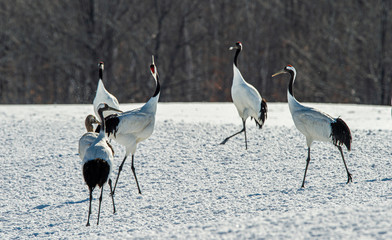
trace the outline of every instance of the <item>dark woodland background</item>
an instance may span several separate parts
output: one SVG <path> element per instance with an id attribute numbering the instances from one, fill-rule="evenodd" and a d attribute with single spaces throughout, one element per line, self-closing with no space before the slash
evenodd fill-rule
<path id="1" fill-rule="evenodd" d="M 298 73 L 294 89 L 296 96 L 300 101 L 341 103 L 390 104 L 392 89 L 392 0 L 317 0 L 313 1 L 289 0 L 250 0 L 246 1 L 218 0 L 146 0 L 142 1 L 122 0 L 74 0 L 68 1 L 46 0 L 0 0 L 0 103 L 92 103 L 98 80 L 98 61 L 105 61 L 104 81 L 106 88 L 117 97 L 120 103 L 144 102 L 153 94 L 155 86 L 149 71 L 151 55 L 155 54 L 162 87 L 161 101 L 231 101 L 232 65 L 234 52 L 227 50 L 237 41 L 241 41 L 244 47 L 239 59 L 239 67 L 245 79 L 257 88 L 266 101 L 286 101 L 286 89 L 289 77 L 270 78 L 272 74 L 280 70 L 287 64 L 295 66 Z"/>

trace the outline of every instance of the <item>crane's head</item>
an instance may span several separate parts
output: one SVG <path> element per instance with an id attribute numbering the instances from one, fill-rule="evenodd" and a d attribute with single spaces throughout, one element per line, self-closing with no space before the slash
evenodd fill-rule
<path id="1" fill-rule="evenodd" d="M 114 108 L 105 103 L 100 103 L 98 106 L 98 113 L 100 114 L 104 112 L 105 111 L 111 110 L 114 111 L 118 112 L 122 112 L 121 110 Z"/>
<path id="2" fill-rule="evenodd" d="M 238 43 L 237 41 L 235 45 L 230 47 L 229 50 L 234 50 L 235 49 L 242 50 L 242 44 L 239 40 Z"/>
<path id="3" fill-rule="evenodd" d="M 101 62 L 99 62 L 98 67 L 102 70 L 104 70 L 104 64 L 101 60 Z"/>
<path id="4" fill-rule="evenodd" d="M 281 74 L 288 73 L 293 72 L 291 73 L 296 73 L 296 72 L 295 68 L 291 65 L 287 65 L 285 68 L 280 71 L 272 75 L 272 77 L 274 77 Z"/>
<path id="5" fill-rule="evenodd" d="M 158 78 L 158 70 L 156 64 L 155 66 L 154 55 L 152 55 L 151 60 L 150 70 L 153 77 L 156 79 Z"/>
<path id="6" fill-rule="evenodd" d="M 154 57 L 154 55 L 152 55 L 152 62 L 150 66 L 150 70 L 152 75 L 155 77 L 156 77 L 158 73 L 157 72 L 157 68 L 155 64 Z"/>
<path id="7" fill-rule="evenodd" d="M 96 118 L 95 116 L 90 114 L 90 115 L 87 116 L 85 120 L 85 125 L 86 129 L 88 132 L 92 132 L 94 131 L 93 126 L 93 124 L 100 124 L 100 123 Z"/>
<path id="8" fill-rule="evenodd" d="M 94 115 L 91 114 L 87 116 L 85 120 L 87 122 L 91 124 L 98 124 L 100 123 L 96 118 Z"/>

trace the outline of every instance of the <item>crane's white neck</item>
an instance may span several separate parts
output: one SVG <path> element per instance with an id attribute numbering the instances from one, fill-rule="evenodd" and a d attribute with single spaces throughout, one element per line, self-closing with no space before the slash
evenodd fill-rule
<path id="1" fill-rule="evenodd" d="M 288 103 L 291 114 L 296 111 L 302 108 L 304 108 L 304 106 L 296 100 L 294 96 L 289 92 L 289 91 L 288 89 L 287 94 Z"/>
<path id="2" fill-rule="evenodd" d="M 243 84 L 245 82 L 244 78 L 243 78 L 241 73 L 235 64 L 233 64 L 233 80 L 232 84 L 233 86 L 239 84 Z"/>
<path id="3" fill-rule="evenodd" d="M 157 108 L 157 104 L 159 100 L 160 93 L 158 93 L 155 97 L 151 97 L 149 100 L 142 108 L 143 111 L 151 113 L 156 113 Z"/>
<path id="4" fill-rule="evenodd" d="M 102 79 L 99 79 L 97 90 L 97 92 L 107 92 L 107 91 L 103 83 Z"/>
<path id="5" fill-rule="evenodd" d="M 156 70 L 156 69 L 155 65 L 151 65 L 151 67 L 150 68 L 154 70 L 151 72 L 156 83 L 156 89 L 153 95 L 147 103 L 142 107 L 143 111 L 145 111 L 151 113 L 156 113 L 157 106 L 158 100 L 159 102 L 160 92 L 161 88 L 160 87 L 159 76 Z"/>

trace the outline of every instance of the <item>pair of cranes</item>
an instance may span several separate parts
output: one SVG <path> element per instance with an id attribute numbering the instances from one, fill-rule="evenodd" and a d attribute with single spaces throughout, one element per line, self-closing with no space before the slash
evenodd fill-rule
<path id="1" fill-rule="evenodd" d="M 346 123 L 339 117 L 335 118 L 317 110 L 303 105 L 295 99 L 293 92 L 293 85 L 296 78 L 296 71 L 293 66 L 289 65 L 282 70 L 272 75 L 272 77 L 282 74 L 290 73 L 290 79 L 288 87 L 287 95 L 290 112 L 295 125 L 300 132 L 306 137 L 306 141 L 308 148 L 308 153 L 302 185 L 302 189 L 304 187 L 307 170 L 310 162 L 310 149 L 313 141 L 319 141 L 330 142 L 337 147 L 341 154 L 348 178 L 347 183 L 352 182 L 352 176 L 348 169 L 341 146 L 345 145 L 350 152 L 352 139 L 350 130 Z M 239 71 L 237 62 L 238 56 L 242 49 L 242 42 L 237 42 L 230 50 L 236 49 L 233 65 L 233 70 L 234 74 L 231 91 L 233 101 L 242 120 L 243 124 L 243 129 L 223 140 L 220 144 L 225 144 L 230 138 L 242 132 L 245 134 L 245 146 L 247 150 L 246 128 L 245 123 L 248 117 L 253 118 L 258 126 L 262 127 L 267 117 L 267 105 L 265 99 L 262 98 L 257 90 L 253 86 L 246 82 Z"/>
<path id="2" fill-rule="evenodd" d="M 108 182 L 110 189 L 113 205 L 113 213 L 115 213 L 114 195 L 120 174 L 127 158 L 131 153 L 132 159 L 131 169 L 134 175 L 139 193 L 141 193 L 134 166 L 134 155 L 136 151 L 137 144 L 151 136 L 154 129 L 156 109 L 160 94 L 160 86 L 157 68 L 154 61 L 154 57 L 152 57 L 152 62 L 150 66 L 150 71 L 156 83 L 156 88 L 155 92 L 148 102 L 140 108 L 125 112 L 119 111 L 119 104 L 117 99 L 105 89 L 102 81 L 104 65 L 102 61 L 99 65 L 99 81 L 95 98 L 93 102 L 95 114 L 100 117 L 100 124 L 94 133 L 92 124 L 99 123 L 95 117 L 91 115 L 87 116 L 85 123 L 88 132 L 81 137 L 79 141 L 79 155 L 83 162 L 83 173 L 84 179 L 89 189 L 90 198 L 89 207 L 88 218 L 86 226 L 90 226 L 89 222 L 91 211 L 92 192 L 96 186 L 101 187 L 101 192 L 99 200 L 99 204 L 97 226 L 99 223 L 99 217 L 104 183 Z M 120 144 L 126 147 L 126 153 L 120 166 L 114 187 L 112 189 L 112 182 L 110 176 L 112 169 L 112 163 L 114 152 L 106 137 L 113 139 Z"/>
<path id="3" fill-rule="evenodd" d="M 100 117 L 101 127 L 96 128 L 99 133 L 95 139 L 86 141 L 86 152 L 93 151 L 96 155 L 79 153 L 83 161 L 83 174 L 90 191 L 90 205 L 87 225 L 88 227 L 91 207 L 92 192 L 97 185 L 101 188 L 101 195 L 99 199 L 98 225 L 99 215 L 102 198 L 103 184 L 109 179 L 108 183 L 110 187 L 113 205 L 113 211 L 115 212 L 114 198 L 113 198 L 120 174 L 127 158 L 131 153 L 132 159 L 131 167 L 140 195 L 141 193 L 134 166 L 134 155 L 138 143 L 148 138 L 153 132 L 155 121 L 155 115 L 160 93 L 160 87 L 157 70 L 153 57 L 150 70 L 156 82 L 156 89 L 154 94 L 143 107 L 127 112 L 120 111 L 117 99 L 105 89 L 102 80 L 103 63 L 100 63 L 99 72 L 99 81 L 96 96 L 93 103 L 96 115 Z M 310 162 L 310 149 L 313 141 L 319 141 L 330 142 L 336 146 L 340 152 L 347 174 L 347 183 L 353 180 L 347 166 L 342 149 L 344 144 L 350 152 L 352 139 L 350 130 L 345 122 L 340 118 L 334 118 L 313 108 L 304 106 L 295 99 L 293 92 L 293 85 L 296 78 L 296 71 L 293 66 L 289 65 L 282 70 L 271 76 L 274 77 L 284 73 L 291 74 L 287 93 L 290 112 L 296 127 L 306 138 L 308 153 L 302 185 L 304 187 L 308 166 Z M 231 90 L 232 98 L 244 127 L 239 131 L 223 140 L 220 144 L 225 144 L 229 139 L 243 132 L 245 136 L 245 146 L 247 150 L 246 121 L 249 117 L 255 120 L 257 126 L 261 129 L 267 118 L 268 107 L 266 101 L 252 85 L 246 82 L 238 68 L 238 57 L 242 49 L 242 43 L 238 42 L 229 50 L 236 50 L 233 63 L 233 80 Z M 114 153 L 105 135 L 126 147 L 126 154 L 120 166 L 114 187 L 109 177 L 111 170 L 111 163 Z M 90 116 L 86 121 L 86 129 L 93 130 L 91 124 L 97 122 Z M 97 145 L 104 146 L 106 151 L 97 151 Z M 90 175 L 95 175 L 92 181 Z M 83 136 L 78 144 L 81 145 Z"/>

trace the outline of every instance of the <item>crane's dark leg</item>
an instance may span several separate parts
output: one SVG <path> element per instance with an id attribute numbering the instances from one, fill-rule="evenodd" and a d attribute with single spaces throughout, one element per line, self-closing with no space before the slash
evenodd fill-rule
<path id="1" fill-rule="evenodd" d="M 99 206 L 98 213 L 97 226 L 99 223 L 100 212 L 102 199 L 103 191 L 103 187 L 102 185 L 101 192 L 99 200 Z"/>
<path id="2" fill-rule="evenodd" d="M 86 226 L 90 226 L 89 219 L 91 214 L 91 210 L 92 196 L 92 189 L 89 188 L 90 195 L 89 204 L 88 219 Z"/>
<path id="3" fill-rule="evenodd" d="M 306 162 L 306 166 L 303 179 L 302 186 L 300 187 L 304 188 L 305 180 L 307 172 L 308 167 L 310 160 L 310 146 L 308 149 L 308 156 Z"/>
<path id="4" fill-rule="evenodd" d="M 116 180 L 113 191 L 112 190 L 111 194 L 114 195 L 118 181 L 119 177 L 123 167 L 124 163 L 127 158 L 127 155 L 126 155 L 123 160 L 119 168 L 118 174 Z"/>
<path id="5" fill-rule="evenodd" d="M 246 151 L 247 149 L 247 140 L 246 129 L 246 125 L 245 127 L 246 122 L 244 120 L 243 122 L 243 126 L 245 137 L 245 141 Z"/>
<path id="6" fill-rule="evenodd" d="M 113 206 L 113 213 L 117 212 L 116 211 L 115 207 L 114 198 L 112 186 L 112 181 L 110 178 L 108 182 L 110 188 L 112 200 Z"/>
<path id="7" fill-rule="evenodd" d="M 131 168 L 135 178 L 137 186 L 139 193 L 140 195 L 141 193 L 141 191 L 139 186 L 138 179 L 137 180 L 134 164 L 134 155 L 132 155 L 132 161 Z"/>
<path id="8" fill-rule="evenodd" d="M 352 176 L 348 169 L 347 165 L 345 161 L 342 149 L 340 146 L 337 146 L 341 154 L 344 164 L 347 174 L 348 179 L 347 184 L 350 182 L 352 182 Z"/>
<path id="9" fill-rule="evenodd" d="M 236 133 L 230 136 L 223 140 L 220 144 L 223 145 L 231 138 L 245 131 L 245 126 L 243 129 Z"/>

